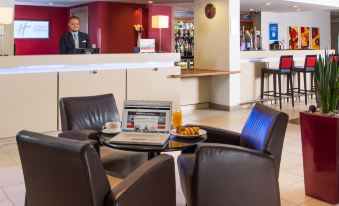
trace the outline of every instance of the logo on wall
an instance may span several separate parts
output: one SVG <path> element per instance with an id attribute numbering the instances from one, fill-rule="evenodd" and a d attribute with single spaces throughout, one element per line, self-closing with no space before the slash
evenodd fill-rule
<path id="1" fill-rule="evenodd" d="M 216 9 L 215 5 L 214 5 L 211 3 L 210 3 L 206 5 L 205 10 L 205 14 L 207 18 L 211 19 L 215 17 L 216 13 Z"/>

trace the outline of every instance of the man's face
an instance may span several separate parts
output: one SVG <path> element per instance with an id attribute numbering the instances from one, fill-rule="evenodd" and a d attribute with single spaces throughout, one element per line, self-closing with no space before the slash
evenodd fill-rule
<path id="1" fill-rule="evenodd" d="M 79 31 L 80 25 L 80 23 L 78 19 L 72 19 L 70 20 L 68 25 L 71 31 L 75 32 Z"/>

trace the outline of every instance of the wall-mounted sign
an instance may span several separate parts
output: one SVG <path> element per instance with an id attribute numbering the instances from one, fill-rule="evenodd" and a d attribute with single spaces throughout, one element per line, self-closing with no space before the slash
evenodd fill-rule
<path id="1" fill-rule="evenodd" d="M 214 17 L 216 14 L 216 8 L 214 4 L 210 3 L 206 5 L 205 9 L 205 13 L 206 17 L 210 19 L 214 18 Z"/>
<path id="2" fill-rule="evenodd" d="M 27 39 L 32 38 L 41 39 L 45 39 L 49 38 L 49 21 L 45 21 L 25 20 L 15 20 L 14 23 L 14 38 L 22 38 Z"/>
<path id="3" fill-rule="evenodd" d="M 279 37 L 278 32 L 279 34 L 279 27 L 277 23 L 273 23 L 269 24 L 269 40 L 272 41 L 278 41 Z"/>

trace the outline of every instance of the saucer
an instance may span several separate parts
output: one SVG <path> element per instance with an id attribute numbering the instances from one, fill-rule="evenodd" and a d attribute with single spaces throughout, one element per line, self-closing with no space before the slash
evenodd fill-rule
<path id="1" fill-rule="evenodd" d="M 106 129 L 102 130 L 102 133 L 107 134 L 116 134 L 121 133 L 121 129 L 120 128 L 118 129 Z"/>

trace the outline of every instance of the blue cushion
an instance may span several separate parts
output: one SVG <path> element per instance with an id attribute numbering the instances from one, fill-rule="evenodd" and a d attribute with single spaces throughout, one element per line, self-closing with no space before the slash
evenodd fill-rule
<path id="1" fill-rule="evenodd" d="M 276 117 L 274 114 L 272 114 L 266 113 L 255 107 L 254 108 L 249 116 L 241 134 L 241 146 L 242 146 L 263 152 L 266 150 L 266 143 L 268 142 L 268 138 L 270 135 L 271 128 L 273 127 L 274 121 Z"/>

